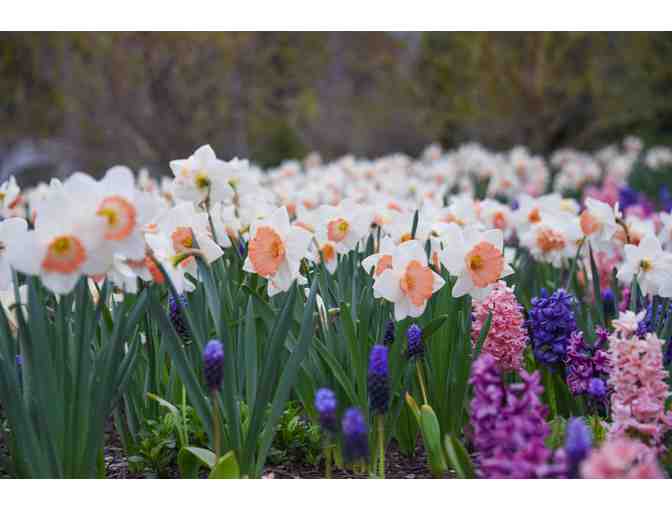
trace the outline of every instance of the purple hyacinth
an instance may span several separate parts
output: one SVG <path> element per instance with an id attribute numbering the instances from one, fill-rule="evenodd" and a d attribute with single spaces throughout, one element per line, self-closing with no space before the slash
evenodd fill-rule
<path id="1" fill-rule="evenodd" d="M 347 409 L 342 420 L 343 445 L 344 449 L 343 452 L 345 457 L 348 462 L 352 462 L 361 459 L 367 459 L 369 454 L 368 439 L 368 429 L 367 424 L 360 410 L 355 407 Z"/>
<path id="2" fill-rule="evenodd" d="M 583 419 L 575 417 L 569 420 L 566 428 L 564 449 L 567 461 L 568 471 L 570 477 L 576 477 L 581 463 L 588 455 L 592 446 L 592 433 L 586 424 Z"/>
<path id="3" fill-rule="evenodd" d="M 216 391 L 221 387 L 223 376 L 223 370 L 224 354 L 222 342 L 213 339 L 208 342 L 203 352 L 204 374 L 206 382 L 206 385 L 210 391 Z"/>
<path id="4" fill-rule="evenodd" d="M 621 211 L 625 211 L 630 207 L 638 204 L 640 200 L 640 195 L 637 191 L 632 188 L 628 186 L 624 186 L 619 189 L 619 199 L 618 201 Z"/>
<path id="5" fill-rule="evenodd" d="M 616 302 L 614 294 L 612 289 L 608 288 L 601 291 L 601 299 L 604 313 L 606 317 L 612 317 L 616 312 Z"/>
<path id="6" fill-rule="evenodd" d="M 425 349 L 422 336 L 422 330 L 417 324 L 413 324 L 407 329 L 408 349 L 408 355 L 409 359 L 421 358 L 424 355 Z"/>
<path id="7" fill-rule="evenodd" d="M 646 306 L 646 312 L 644 318 L 640 321 L 639 321 L 636 333 L 642 340 L 649 333 L 655 332 L 660 325 L 665 324 L 672 313 L 672 304 L 666 310 L 661 302 L 655 308 L 652 302 Z"/>
<path id="8" fill-rule="evenodd" d="M 383 339 L 384 345 L 390 346 L 394 342 L 395 338 L 395 322 L 391 320 L 386 322 Z"/>
<path id="9" fill-rule="evenodd" d="M 327 388 L 321 388 L 316 392 L 315 399 L 315 407 L 319 415 L 320 424 L 324 430 L 334 433 L 337 431 L 337 420 L 336 416 L 337 406 L 337 400 L 333 391 Z"/>
<path id="10" fill-rule="evenodd" d="M 190 339 L 190 334 L 186 319 L 181 308 L 185 308 L 188 304 L 187 300 L 184 294 L 180 294 L 176 300 L 172 294 L 170 294 L 168 300 L 169 318 L 176 332 L 181 339 L 186 342 Z"/>
<path id="11" fill-rule="evenodd" d="M 594 379 L 607 380 L 609 373 L 609 358 L 607 350 L 607 331 L 600 327 L 597 331 L 597 339 L 591 346 L 586 342 L 581 331 L 573 331 L 567 346 L 567 351 L 565 359 L 565 371 L 567 384 L 573 395 L 593 394 L 589 391 L 590 382 Z"/>
<path id="12" fill-rule="evenodd" d="M 594 378 L 589 381 L 587 393 L 594 399 L 598 401 L 603 401 L 607 394 L 607 386 L 606 382 L 602 379 L 598 378 Z"/>
<path id="13" fill-rule="evenodd" d="M 535 478 L 562 477 L 567 472 L 562 450 L 555 454 L 545 446 L 545 441 L 550 433 L 550 428 L 546 420 L 548 410 L 541 402 L 542 387 L 539 372 L 529 374 L 523 370 L 519 374 L 523 382 L 507 386 L 504 382 L 500 371 L 497 367 L 495 358 L 488 353 L 484 353 L 473 363 L 470 381 L 474 389 L 474 396 L 470 406 L 470 419 L 473 431 L 472 439 L 480 460 L 479 473 L 486 478 Z"/>
<path id="14" fill-rule="evenodd" d="M 565 357 L 567 344 L 571 334 L 577 328 L 573 308 L 576 299 L 564 289 L 559 289 L 549 296 L 547 290 L 542 288 L 540 296 L 532 299 L 527 324 L 535 358 L 541 363 L 548 365 L 553 365 L 563 361 Z"/>
<path id="15" fill-rule="evenodd" d="M 374 345 L 370 354 L 368 373 L 368 390 L 370 410 L 375 414 L 383 414 L 388 410 L 390 397 L 390 388 L 388 364 L 388 347 L 381 345 Z"/>

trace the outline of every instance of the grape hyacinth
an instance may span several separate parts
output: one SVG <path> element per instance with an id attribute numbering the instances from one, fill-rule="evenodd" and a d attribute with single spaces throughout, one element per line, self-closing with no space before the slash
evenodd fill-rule
<path id="1" fill-rule="evenodd" d="M 223 375 L 224 352 L 222 343 L 218 340 L 213 339 L 208 342 L 203 352 L 204 374 L 206 382 L 206 385 L 211 392 L 218 391 L 222 383 Z"/>
<path id="2" fill-rule="evenodd" d="M 381 345 L 374 345 L 371 351 L 370 356 L 368 372 L 368 384 L 369 406 L 373 414 L 383 414 L 388 410 L 390 397 L 390 388 L 388 364 L 388 347 Z"/>
<path id="3" fill-rule="evenodd" d="M 566 430 L 564 450 L 566 455 L 569 476 L 574 478 L 578 475 L 580 464 L 589 455 L 592 445 L 592 433 L 586 424 L 583 419 L 575 417 L 569 420 Z"/>
<path id="4" fill-rule="evenodd" d="M 527 322 L 530 337 L 535 358 L 541 363 L 551 366 L 563 361 L 565 357 L 567 344 L 571 334 L 577 328 L 573 308 L 576 299 L 564 289 L 559 289 L 549 296 L 547 290 L 542 288 L 540 296 L 532 299 L 532 307 L 529 311 L 529 318 Z"/>
<path id="5" fill-rule="evenodd" d="M 567 347 L 567 353 L 565 359 L 565 371 L 567 384 L 572 394 L 577 395 L 590 394 L 589 389 L 592 381 L 607 380 L 609 373 L 609 357 L 606 349 L 608 334 L 603 328 L 598 328 L 595 343 L 591 346 L 585 341 L 583 333 L 579 331 L 572 332 Z"/>
<path id="6" fill-rule="evenodd" d="M 344 449 L 343 453 L 347 461 L 351 462 L 362 459 L 367 459 L 369 454 L 368 439 L 368 428 L 364 417 L 359 409 L 353 407 L 346 410 L 342 420 L 343 445 Z"/>
<path id="7" fill-rule="evenodd" d="M 395 338 L 395 322 L 391 320 L 386 322 L 383 339 L 384 345 L 389 346 L 394 342 Z"/>
<path id="8" fill-rule="evenodd" d="M 509 287 L 502 281 L 495 283 L 490 294 L 483 300 L 474 302 L 472 328 L 471 333 L 472 343 L 475 347 L 490 312 L 492 317 L 489 331 L 482 348 L 482 352 L 487 352 L 493 356 L 502 370 L 518 370 L 522 367 L 523 353 L 528 341 L 528 337 L 524 322 L 522 307 L 518 302 L 512 288 Z"/>
<path id="9" fill-rule="evenodd" d="M 425 349 L 422 337 L 422 330 L 417 324 L 413 324 L 407 329 L 408 349 L 408 359 L 415 359 L 422 358 L 424 354 Z"/>
<path id="10" fill-rule="evenodd" d="M 179 303 L 172 294 L 168 297 L 169 318 L 176 332 L 181 339 L 186 342 L 190 339 L 190 335 L 188 325 L 183 313 L 179 307 L 185 308 L 188 304 L 186 297 L 182 294 L 178 295 Z"/>
<path id="11" fill-rule="evenodd" d="M 616 312 L 616 306 L 615 297 L 612 289 L 608 288 L 601 291 L 601 299 L 604 313 L 606 317 L 612 317 Z"/>
<path id="12" fill-rule="evenodd" d="M 606 397 L 607 393 L 607 385 L 603 379 L 592 378 L 589 383 L 587 392 L 594 400 L 598 401 L 602 401 Z"/>
<path id="13" fill-rule="evenodd" d="M 656 479 L 665 478 L 656 460 L 655 451 L 640 442 L 625 438 L 620 438 L 606 441 L 599 449 L 593 450 L 589 456 L 582 464 L 580 470 L 582 478 L 595 479 Z"/>
<path id="14" fill-rule="evenodd" d="M 479 473 L 486 478 L 535 478 L 562 477 L 566 472 L 563 451 L 554 453 L 546 447 L 545 441 L 551 431 L 546 419 L 548 409 L 542 403 L 540 398 L 543 391 L 538 371 L 530 374 L 521 369 L 520 376 L 523 382 L 507 386 L 504 382 L 496 361 L 492 355 L 484 353 L 474 362 L 470 381 L 474 389 L 474 396 L 470 408 L 470 419 L 473 430 L 472 440 L 480 458 Z"/>
<path id="15" fill-rule="evenodd" d="M 671 395 L 666 381 L 667 373 L 663 366 L 662 341 L 653 333 L 649 333 L 643 338 L 638 337 L 635 321 L 642 315 L 636 316 L 630 312 L 625 312 L 614 323 L 615 331 L 609 338 L 609 354 L 612 368 L 608 383 L 612 390 L 611 403 L 613 422 L 609 432 L 609 438 L 629 437 L 635 434 L 650 446 L 661 447 L 664 434 L 672 428 L 672 412 L 666 411 L 665 406 L 666 399 Z"/>
<path id="16" fill-rule="evenodd" d="M 333 391 L 327 388 L 321 388 L 316 392 L 315 399 L 315 407 L 319 415 L 319 420 L 320 424 L 324 430 L 333 433 L 337 432 L 337 419 L 336 415 L 337 407 L 337 400 Z"/>
<path id="17" fill-rule="evenodd" d="M 644 338 L 649 333 L 654 333 L 660 324 L 664 324 L 672 313 L 672 306 L 670 306 L 665 310 L 662 303 L 659 303 L 658 306 L 654 307 L 653 303 L 649 303 L 646 308 L 644 317 L 638 322 L 637 334 L 640 338 Z"/>

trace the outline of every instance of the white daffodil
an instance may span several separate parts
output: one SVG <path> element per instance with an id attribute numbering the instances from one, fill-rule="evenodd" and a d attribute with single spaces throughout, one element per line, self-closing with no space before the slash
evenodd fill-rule
<path id="1" fill-rule="evenodd" d="M 234 195 L 234 190 L 229 181 L 234 175 L 233 171 L 238 169 L 239 161 L 235 160 L 228 163 L 218 159 L 210 145 L 204 145 L 196 150 L 188 159 L 174 160 L 169 163 L 175 177 L 174 181 L 173 192 L 176 198 L 197 203 L 203 202 L 209 197 L 211 203 L 221 201 L 230 201 Z"/>
<path id="2" fill-rule="evenodd" d="M 194 290 L 194 286 L 186 277 L 186 273 L 197 279 L 198 274 L 195 256 L 202 256 L 209 264 L 222 256 L 222 249 L 212 240 L 207 213 L 197 212 L 192 202 L 183 202 L 160 216 L 156 222 L 156 228 L 154 232 L 145 235 L 148 244 L 156 257 L 163 265 L 178 293 Z M 197 243 L 198 252 L 194 252 Z"/>
<path id="3" fill-rule="evenodd" d="M 545 213 L 542 220 L 533 224 L 531 228 L 525 231 L 520 238 L 521 244 L 527 248 L 535 259 L 542 262 L 550 263 L 555 267 L 561 267 L 569 259 L 576 256 L 579 241 L 583 237 L 577 217 L 557 216 Z"/>
<path id="4" fill-rule="evenodd" d="M 5 218 L 16 216 L 15 211 L 21 200 L 21 191 L 13 175 L 9 179 L 0 185 L 0 215 Z"/>
<path id="5" fill-rule="evenodd" d="M 445 282 L 440 276 L 429 268 L 427 264 L 427 256 L 421 243 L 415 240 L 402 242 L 394 251 L 390 268 L 382 271 L 379 276 L 375 279 L 374 290 L 378 295 L 394 304 L 394 314 L 397 321 L 401 320 L 408 316 L 415 317 L 422 315 L 431 296 L 441 288 Z"/>
<path id="6" fill-rule="evenodd" d="M 663 297 L 672 297 L 672 284 L 670 280 L 672 276 L 672 254 L 663 251 L 660 242 L 655 236 L 648 235 L 641 240 L 640 245 L 627 244 L 624 248 L 625 257 L 617 272 L 617 278 L 625 284 L 630 285 L 635 275 L 643 293 L 649 295 L 659 295 Z"/>
<path id="7" fill-rule="evenodd" d="M 354 249 L 358 242 L 362 241 L 369 232 L 371 224 L 373 220 L 373 213 L 368 207 L 364 207 L 347 198 L 336 207 L 327 205 L 323 206 L 319 209 L 320 223 L 318 227 L 318 231 L 322 230 L 326 235 L 327 240 L 331 241 L 339 254 L 346 254 Z"/>
<path id="8" fill-rule="evenodd" d="M 97 275 L 106 272 L 108 264 L 108 257 L 101 247 L 104 241 L 105 221 L 103 217 L 91 213 L 90 209 L 79 206 L 84 199 L 78 194 L 71 194 L 64 186 L 54 188 L 47 199 L 41 204 L 34 230 L 22 232 L 8 247 L 8 259 L 13 268 L 21 272 L 32 275 L 39 275 L 44 285 L 57 294 L 66 294 L 73 289 L 82 274 Z"/>
<path id="9" fill-rule="evenodd" d="M 21 218 L 9 218 L 0 222 L 0 291 L 9 289 L 13 285 L 12 280 L 12 276 L 9 257 L 8 255 L 10 248 L 14 243 L 16 239 L 23 235 L 27 230 L 27 222 Z"/>
<path id="10" fill-rule="evenodd" d="M 618 203 L 612 208 L 609 204 L 590 198 L 586 198 L 586 209 L 580 214 L 580 225 L 583 233 L 590 241 L 595 242 L 598 246 L 610 242 L 619 227 L 616 221 L 618 217 Z"/>
<path id="11" fill-rule="evenodd" d="M 300 279 L 300 261 L 307 255 L 308 247 L 313 235 L 304 229 L 290 225 L 289 216 L 285 207 L 280 207 L 265 219 L 255 222 L 251 228 L 248 246 L 248 254 L 243 267 L 245 271 L 255 273 L 268 280 L 267 292 L 270 296 L 287 291 L 295 280 Z"/>
<path id="12" fill-rule="evenodd" d="M 459 297 L 469 293 L 474 299 L 485 299 L 497 281 L 513 273 L 513 269 L 506 263 L 503 251 L 503 231 L 495 229 L 482 232 L 472 226 L 463 229 L 452 223 L 444 232 L 442 239 L 444 248 L 441 257 L 441 261 L 445 267 L 457 280 L 452 290 L 453 297 Z"/>

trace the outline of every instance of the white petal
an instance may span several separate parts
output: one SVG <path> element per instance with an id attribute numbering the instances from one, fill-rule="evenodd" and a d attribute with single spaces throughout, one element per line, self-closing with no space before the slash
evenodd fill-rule
<path id="1" fill-rule="evenodd" d="M 389 270 L 382 273 L 375 281 L 373 288 L 382 297 L 391 302 L 396 303 L 402 299 L 403 295 L 400 286 L 400 277 L 399 273 L 393 270 Z"/>
<path id="2" fill-rule="evenodd" d="M 460 297 L 470 292 L 474 287 L 473 283 L 471 279 L 468 274 L 464 273 L 458 276 L 458 278 L 452 290 L 452 296 L 456 298 Z"/>

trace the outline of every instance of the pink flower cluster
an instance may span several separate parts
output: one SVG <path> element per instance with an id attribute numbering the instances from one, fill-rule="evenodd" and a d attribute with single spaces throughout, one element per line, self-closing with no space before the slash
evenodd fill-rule
<path id="1" fill-rule="evenodd" d="M 621 438 L 608 441 L 598 450 L 593 450 L 589 456 L 581 465 L 581 478 L 616 479 L 652 479 L 665 478 L 656 460 L 655 451 L 640 442 L 629 439 Z"/>
<path id="2" fill-rule="evenodd" d="M 607 175 L 601 187 L 593 186 L 588 186 L 584 192 L 584 199 L 590 197 L 603 202 L 607 203 L 612 206 L 619 200 L 619 183 L 613 178 Z"/>
<path id="3" fill-rule="evenodd" d="M 486 299 L 474 302 L 472 328 L 472 342 L 475 346 L 481 331 L 487 319 L 489 313 L 492 312 L 491 326 L 481 352 L 488 353 L 494 357 L 500 370 L 519 370 L 522 365 L 523 352 L 528 341 L 528 337 L 524 322 L 524 318 L 521 306 L 518 302 L 512 288 L 508 287 L 503 281 L 499 281 Z"/>
<path id="4" fill-rule="evenodd" d="M 617 330 L 609 337 L 610 343 L 609 353 L 612 369 L 608 383 L 613 390 L 611 401 L 613 422 L 608 435 L 613 439 L 632 436 L 641 438 L 652 447 L 659 447 L 666 432 L 672 428 L 672 413 L 665 411 L 665 402 L 670 393 L 669 389 L 665 381 L 666 375 L 663 365 L 662 341 L 654 334 L 650 333 L 643 339 L 637 337 L 630 323 L 624 316 L 629 314 L 621 314 L 621 320 L 613 322 Z"/>

